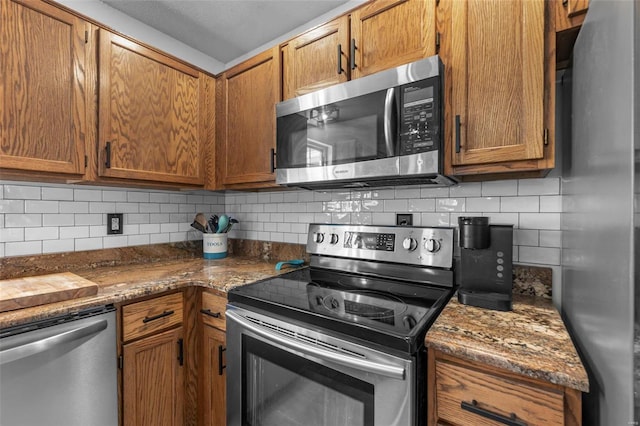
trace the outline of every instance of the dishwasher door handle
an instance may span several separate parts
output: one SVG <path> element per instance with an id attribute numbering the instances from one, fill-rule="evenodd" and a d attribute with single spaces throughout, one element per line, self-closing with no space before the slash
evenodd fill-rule
<path id="1" fill-rule="evenodd" d="M 232 311 L 226 311 L 227 320 L 231 319 L 252 332 L 294 350 L 301 352 L 348 367 L 389 377 L 400 380 L 405 380 L 405 368 L 384 364 L 329 351 L 296 341 L 289 338 L 280 336 L 272 332 L 263 329 L 249 321 Z"/>
<path id="2" fill-rule="evenodd" d="M 18 346 L 0 351 L 0 365 L 43 352 L 48 350 L 56 346 L 76 340 L 99 332 L 107 328 L 107 320 L 99 320 L 82 327 L 75 328 L 43 339 L 38 339 L 28 343 Z"/>

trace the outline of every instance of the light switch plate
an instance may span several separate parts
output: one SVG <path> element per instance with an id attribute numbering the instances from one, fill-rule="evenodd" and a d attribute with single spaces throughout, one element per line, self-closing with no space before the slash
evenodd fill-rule
<path id="1" fill-rule="evenodd" d="M 107 214 L 107 235 L 118 234 L 123 234 L 123 213 L 116 213 L 114 214 Z"/>

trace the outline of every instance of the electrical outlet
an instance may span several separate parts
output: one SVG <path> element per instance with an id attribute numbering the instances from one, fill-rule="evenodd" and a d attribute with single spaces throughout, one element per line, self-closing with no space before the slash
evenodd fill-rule
<path id="1" fill-rule="evenodd" d="M 123 213 L 116 213 L 114 214 L 107 214 L 107 235 L 116 234 L 123 234 Z"/>
<path id="2" fill-rule="evenodd" d="M 413 215 L 411 214 L 396 214 L 396 225 L 401 226 L 412 226 L 413 224 Z"/>

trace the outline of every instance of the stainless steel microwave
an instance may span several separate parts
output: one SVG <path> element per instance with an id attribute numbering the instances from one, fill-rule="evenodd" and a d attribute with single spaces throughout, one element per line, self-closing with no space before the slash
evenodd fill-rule
<path id="1" fill-rule="evenodd" d="M 442 186 L 456 184 L 456 180 L 442 175 L 443 167 L 443 65 L 437 55 L 415 62 L 330 87 L 279 103 L 276 107 L 277 131 L 276 160 L 276 184 L 309 188 L 362 187 L 388 185 L 429 184 Z"/>

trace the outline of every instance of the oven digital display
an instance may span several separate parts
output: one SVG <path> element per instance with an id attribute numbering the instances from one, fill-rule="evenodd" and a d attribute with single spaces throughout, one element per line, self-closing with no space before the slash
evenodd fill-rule
<path id="1" fill-rule="evenodd" d="M 395 234 L 375 233 L 348 232 L 345 234 L 344 245 L 345 248 L 354 248 L 372 250 L 393 251 L 395 243 Z"/>
<path id="2" fill-rule="evenodd" d="M 344 300 L 344 305 L 345 313 L 358 316 L 365 318 L 374 320 L 391 325 L 395 323 L 395 318 L 393 309 L 370 305 L 347 300 Z"/>

